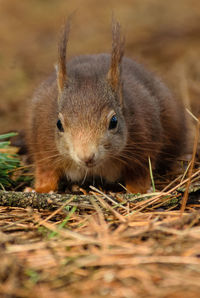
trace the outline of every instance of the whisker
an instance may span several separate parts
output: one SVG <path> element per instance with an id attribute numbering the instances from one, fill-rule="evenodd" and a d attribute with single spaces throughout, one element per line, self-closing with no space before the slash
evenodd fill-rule
<path id="1" fill-rule="evenodd" d="M 140 168 L 148 169 L 148 166 L 144 166 L 146 165 L 139 160 L 133 157 L 129 158 L 127 158 L 127 156 L 124 157 L 128 159 L 128 160 L 126 160 L 122 157 L 124 156 L 113 156 L 115 155 L 111 156 L 110 155 L 111 159 L 114 159 L 120 162 L 125 165 L 125 166 L 130 167 L 130 162 L 127 161 L 130 160 L 133 163 L 131 164 L 135 163 L 136 165 L 142 167 Z"/>
<path id="2" fill-rule="evenodd" d="M 100 178 L 102 186 L 103 186 L 103 182 L 102 173 L 102 169 L 100 169 Z"/>
<path id="3" fill-rule="evenodd" d="M 42 163 L 40 162 L 46 161 L 53 158 L 60 157 L 60 154 L 55 154 L 57 155 L 52 155 L 41 159 L 36 161 L 38 162 L 36 163 Z M 53 163 L 53 160 L 52 161 Z"/>
<path id="4" fill-rule="evenodd" d="M 84 184 L 88 173 L 88 169 L 86 168 L 84 177 L 81 184 L 82 186 Z"/>
<path id="5" fill-rule="evenodd" d="M 93 187 L 95 184 L 95 182 L 94 173 L 92 173 L 93 179 L 92 177 L 93 183 Z"/>

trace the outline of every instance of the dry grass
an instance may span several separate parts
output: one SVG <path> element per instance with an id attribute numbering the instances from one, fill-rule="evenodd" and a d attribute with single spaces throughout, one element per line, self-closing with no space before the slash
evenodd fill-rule
<path id="1" fill-rule="evenodd" d="M 131 196 L 125 197 L 119 194 L 109 196 L 115 204 L 107 200 L 108 195 L 101 194 L 93 190 L 89 205 L 94 208 L 86 209 L 78 205 L 71 207 L 69 201 L 54 212 L 10 207 L 2 207 L 0 215 L 1 235 L 1 256 L 2 260 L 0 272 L 0 294 L 10 297 L 30 297 L 34 296 L 51 297 L 55 296 L 60 297 L 112 297 L 198 297 L 199 290 L 200 266 L 199 252 L 200 248 L 200 219 L 199 204 L 190 203 L 190 197 L 185 211 L 181 214 L 180 207 L 180 196 L 174 189 L 165 193 L 155 194 L 138 198 Z M 199 170 L 196 176 L 200 175 Z M 197 195 L 196 200 L 200 200 Z"/>
<path id="2" fill-rule="evenodd" d="M 131 196 L 125 197 L 118 193 L 105 195 L 92 188 L 93 197 L 88 203 L 90 208 L 70 202 L 53 211 L 11 207 L 0 207 L 0 297 L 7 297 L 157 297 L 169 298 L 199 297 L 200 287 L 200 214 L 199 208 L 200 180 L 199 158 L 192 169 L 179 177 L 172 175 L 168 184 L 161 193 L 150 194 L 136 198 Z M 23 109 L 26 100 L 40 81 L 51 71 L 56 60 L 56 47 L 57 33 L 63 17 L 77 9 L 70 39 L 69 55 L 110 51 L 110 26 L 112 9 L 126 31 L 126 52 L 128 56 L 137 58 L 159 73 L 185 104 L 196 116 L 200 116 L 200 61 L 199 57 L 200 43 L 200 2 L 196 0 L 171 0 L 167 1 L 151 0 L 99 1 L 85 0 L 64 1 L 20 0 L 0 0 L 0 26 L 0 85 L 1 91 L 0 114 L 0 132 L 22 128 L 26 115 Z"/>
<path id="3" fill-rule="evenodd" d="M 0 207 L 0 254 L 2 260 L 0 270 L 0 296 L 6 297 L 76 297 L 198 297 L 200 288 L 200 260 L 199 256 L 200 246 L 200 213 L 199 209 L 200 177 L 200 169 L 196 169 L 181 176 L 172 184 L 160 192 L 143 195 L 134 195 L 118 193 L 105 193 L 91 186 L 91 196 L 72 196 L 53 211 L 35 209 L 30 208 Z M 183 197 L 183 191 L 188 192 L 183 209 L 181 206 Z M 187 187 L 188 180 L 191 184 Z M 56 195 L 53 196 L 56 203 Z"/>

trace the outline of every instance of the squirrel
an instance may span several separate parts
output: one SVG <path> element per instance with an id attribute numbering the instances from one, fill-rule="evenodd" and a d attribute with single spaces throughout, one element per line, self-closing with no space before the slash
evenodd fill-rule
<path id="1" fill-rule="evenodd" d="M 125 40 L 119 22 L 115 20 L 112 21 L 112 47 L 111 54 L 100 54 L 76 56 L 67 62 L 66 55 L 66 50 L 68 42 L 70 29 L 70 21 L 68 20 L 63 28 L 58 47 L 58 61 L 55 72 L 37 89 L 29 107 L 27 137 L 29 149 L 33 157 L 35 168 L 35 192 L 42 192 L 57 191 L 60 179 L 64 176 L 68 181 L 81 182 L 92 177 L 100 177 L 109 182 L 114 182 L 122 179 L 128 191 L 134 193 L 145 193 L 151 186 L 149 170 L 149 158 L 154 171 L 163 173 L 171 168 L 177 158 L 181 156 L 186 145 L 186 133 L 187 129 L 186 120 L 183 104 L 174 98 L 169 90 L 162 81 L 140 64 L 124 56 Z"/>

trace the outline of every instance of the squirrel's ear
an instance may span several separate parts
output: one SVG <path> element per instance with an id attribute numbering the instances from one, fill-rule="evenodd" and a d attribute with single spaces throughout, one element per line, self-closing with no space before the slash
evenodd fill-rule
<path id="1" fill-rule="evenodd" d="M 119 22 L 118 22 L 113 19 L 112 22 L 112 44 L 111 61 L 110 68 L 108 74 L 108 79 L 109 83 L 114 91 L 118 91 L 120 87 L 121 64 L 121 63 L 124 52 L 124 48 L 125 40 L 123 36 L 121 36 L 121 28 Z"/>
<path id="2" fill-rule="evenodd" d="M 70 18 L 68 18 L 61 32 L 61 35 L 60 40 L 58 46 L 58 62 L 56 67 L 57 77 L 57 81 L 59 94 L 61 93 L 64 87 L 67 83 L 67 76 L 66 57 L 66 51 L 69 34 L 70 28 Z"/>

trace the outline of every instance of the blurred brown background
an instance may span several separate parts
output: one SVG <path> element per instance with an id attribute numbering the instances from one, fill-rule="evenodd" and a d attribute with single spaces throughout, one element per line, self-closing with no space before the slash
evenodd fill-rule
<path id="1" fill-rule="evenodd" d="M 111 20 L 112 12 L 122 25 L 126 38 L 126 55 L 135 58 L 157 72 L 180 97 L 185 101 L 186 105 L 192 106 L 193 112 L 198 113 L 200 106 L 200 0 L 170 0 L 166 1 L 156 0 L 126 0 L 122 1 L 110 0 L 75 0 L 71 1 L 61 0 L 0 0 L 0 126 L 0 132 L 5 132 L 22 128 L 26 114 L 24 109 L 25 103 L 31 96 L 34 89 L 52 70 L 56 61 L 58 33 L 65 17 L 75 11 L 76 13 L 73 20 L 68 51 L 68 57 L 81 54 L 104 52 L 109 52 L 111 47 Z"/>

